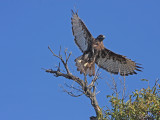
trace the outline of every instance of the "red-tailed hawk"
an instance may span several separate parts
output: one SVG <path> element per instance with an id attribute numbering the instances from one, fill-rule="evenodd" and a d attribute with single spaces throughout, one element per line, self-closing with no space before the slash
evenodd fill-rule
<path id="1" fill-rule="evenodd" d="M 84 73 L 84 75 L 88 75 L 87 74 L 90 76 L 95 75 L 95 63 L 101 68 L 102 68 L 107 71 L 114 74 L 118 74 L 118 73 L 123 76 L 133 75 L 134 74 L 138 74 L 134 71 L 141 71 L 140 68 L 141 68 L 138 64 L 122 55 L 117 54 L 111 51 L 104 47 L 103 41 L 105 38 L 105 36 L 104 35 L 100 35 L 96 38 L 93 37 L 89 31 L 86 26 L 83 22 L 79 17 L 77 13 L 72 11 L 72 19 L 71 17 L 72 29 L 73 33 L 75 42 L 79 48 L 83 53 L 83 55 L 75 59 L 77 70 L 81 72 L 79 73 Z"/>

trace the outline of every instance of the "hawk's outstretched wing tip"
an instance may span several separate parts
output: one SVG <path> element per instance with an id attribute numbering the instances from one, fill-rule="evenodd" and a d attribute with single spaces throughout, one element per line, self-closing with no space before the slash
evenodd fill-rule
<path id="1" fill-rule="evenodd" d="M 120 74 L 122 76 L 126 76 L 130 75 L 137 74 L 136 71 L 143 71 L 140 69 L 143 69 L 139 64 L 135 62 L 130 59 L 129 59 L 122 55 L 117 54 L 105 48 L 104 50 L 103 50 L 99 53 L 97 59 L 96 57 L 96 62 L 98 66 L 111 73 L 116 74 Z"/>
<path id="2" fill-rule="evenodd" d="M 78 8 L 74 13 L 74 10 L 72 8 L 71 11 L 72 17 L 74 14 L 78 15 Z"/>
<path id="3" fill-rule="evenodd" d="M 88 48 L 88 46 L 91 42 L 92 41 L 94 40 L 93 36 L 91 34 L 84 23 L 83 22 L 79 17 L 77 11 L 78 13 L 78 9 L 75 13 L 73 10 L 71 10 L 72 14 L 71 22 L 72 26 L 72 30 L 74 38 L 76 44 L 80 49 L 82 52 L 86 51 Z"/>
<path id="4" fill-rule="evenodd" d="M 72 8 L 71 11 L 72 16 L 75 14 Z"/>

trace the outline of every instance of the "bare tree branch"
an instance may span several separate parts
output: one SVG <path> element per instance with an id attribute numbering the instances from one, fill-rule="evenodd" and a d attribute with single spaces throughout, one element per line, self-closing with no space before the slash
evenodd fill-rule
<path id="1" fill-rule="evenodd" d="M 70 91 L 69 91 L 65 89 L 64 88 L 62 85 L 61 88 L 63 88 L 64 93 L 65 92 L 69 95 L 73 97 L 79 97 L 83 95 L 84 94 L 82 90 L 80 89 L 78 89 L 72 86 L 65 83 L 65 86 L 66 86 L 71 89 L 73 89 L 79 92 L 80 92 L 82 93 L 77 95 L 75 94 L 74 94 L 72 90 Z"/>
<path id="2" fill-rule="evenodd" d="M 60 76 L 64 77 L 68 79 L 70 79 L 76 82 L 81 86 L 84 86 L 84 81 L 77 77 L 72 75 L 73 74 L 67 74 L 57 71 L 55 71 L 51 69 L 47 69 L 46 72 L 51 73 L 55 75 L 55 77 L 59 77 Z"/>
<path id="3" fill-rule="evenodd" d="M 127 96 L 126 95 L 126 85 L 125 84 L 126 80 L 124 75 L 123 80 L 120 78 L 119 77 L 121 84 L 122 96 L 123 101 Z"/>
<path id="4" fill-rule="evenodd" d="M 84 94 L 85 95 L 91 100 L 91 104 L 93 107 L 95 111 L 97 116 L 96 117 L 95 116 L 96 120 L 102 120 L 103 118 L 102 112 L 98 104 L 96 96 L 96 89 L 95 82 L 99 79 L 99 75 L 98 70 L 97 70 L 96 74 L 90 84 L 88 86 L 88 83 L 86 75 L 84 76 L 84 80 L 80 79 L 80 78 L 73 75 L 72 74 L 69 69 L 68 66 L 68 61 L 72 53 L 70 52 L 68 56 L 67 53 L 67 48 L 64 52 L 65 56 L 65 61 L 63 58 L 61 54 L 61 48 L 60 46 L 59 55 L 57 55 L 53 52 L 49 46 L 48 47 L 48 48 L 51 52 L 53 55 L 54 56 L 60 60 L 62 62 L 65 69 L 66 73 L 61 72 L 60 63 L 59 64 L 58 68 L 57 70 L 47 69 L 47 70 L 45 69 L 46 72 L 49 73 L 53 74 L 55 77 L 60 77 L 60 76 L 65 78 L 71 80 L 75 81 L 80 87 L 81 88 L 77 88 L 73 86 L 66 84 L 64 85 L 67 87 L 71 89 L 75 90 L 79 92 L 81 92 L 81 94 L 77 95 L 72 91 L 67 91 L 65 88 L 64 91 L 65 92 L 71 96 L 74 97 L 78 97 Z"/>
<path id="5" fill-rule="evenodd" d="M 83 88 L 77 88 L 73 86 L 69 85 L 65 83 L 64 85 L 69 88 L 72 89 L 73 89 L 79 92 L 83 93 L 85 92 L 81 89 Z"/>
<path id="6" fill-rule="evenodd" d="M 54 52 L 53 52 L 49 46 L 48 45 L 48 49 L 52 52 L 53 56 L 54 56 L 60 59 L 63 64 L 65 68 L 67 73 L 70 74 L 71 74 L 69 70 L 66 62 L 65 62 L 60 54 L 61 49 L 60 48 L 59 55 L 58 57 Z"/>
<path id="7" fill-rule="evenodd" d="M 95 84 L 95 82 L 99 79 L 100 79 L 99 75 L 100 77 L 100 73 L 97 72 L 99 71 L 97 71 L 92 81 L 88 86 L 88 88 L 89 86 L 91 90 L 92 88 Z"/>

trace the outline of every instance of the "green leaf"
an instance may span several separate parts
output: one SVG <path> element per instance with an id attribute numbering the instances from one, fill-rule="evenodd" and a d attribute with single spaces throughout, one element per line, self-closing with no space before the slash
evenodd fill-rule
<path id="1" fill-rule="evenodd" d="M 150 81 L 146 79 L 145 79 L 141 79 L 141 81 Z"/>

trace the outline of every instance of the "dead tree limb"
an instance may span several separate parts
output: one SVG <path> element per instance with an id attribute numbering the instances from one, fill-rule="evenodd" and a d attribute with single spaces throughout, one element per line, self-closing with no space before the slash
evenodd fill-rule
<path id="1" fill-rule="evenodd" d="M 76 90 L 78 90 L 82 92 L 80 95 L 74 95 L 71 90 L 71 92 L 70 92 L 66 90 L 64 91 L 66 92 L 70 95 L 74 97 L 78 97 L 84 94 L 86 96 L 91 100 L 91 104 L 93 107 L 96 113 L 96 117 L 90 117 L 90 120 L 103 120 L 102 110 L 101 109 L 98 104 L 96 96 L 96 88 L 95 83 L 99 78 L 99 74 L 96 74 L 90 84 L 88 84 L 87 78 L 85 75 L 84 80 L 83 80 L 78 77 L 77 77 L 70 72 L 68 65 L 68 61 L 72 53 L 69 53 L 69 55 L 67 55 L 67 50 L 64 51 L 65 55 L 65 59 L 64 60 L 61 54 L 61 46 L 60 48 L 59 55 L 57 55 L 52 51 L 50 47 L 47 48 L 52 52 L 52 54 L 53 56 L 58 58 L 61 62 L 63 65 L 65 69 L 65 72 L 61 72 L 60 66 L 60 62 L 57 70 L 48 69 L 44 70 L 48 73 L 49 73 L 53 74 L 56 77 L 63 77 L 70 80 L 75 81 L 80 87 L 81 88 L 77 88 L 69 86 L 67 86 Z"/>

